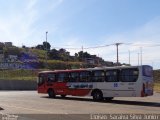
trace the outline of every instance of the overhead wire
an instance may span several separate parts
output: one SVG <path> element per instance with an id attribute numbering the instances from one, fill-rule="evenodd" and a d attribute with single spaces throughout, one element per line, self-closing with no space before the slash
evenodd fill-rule
<path id="1" fill-rule="evenodd" d="M 155 44 L 144 44 L 146 43 L 141 44 L 129 43 L 121 43 L 119 44 L 132 46 L 145 47 L 159 47 L 160 45 L 159 43 Z M 112 46 L 118 44 L 116 43 L 112 44 L 104 45 L 95 46 L 87 47 L 83 47 L 84 50 L 85 49 L 94 49 L 107 47 Z M 52 48 L 59 49 L 63 49 L 61 48 L 66 49 L 76 50 L 80 50 L 83 49 L 79 47 L 75 48 L 77 47 L 54 47 Z"/>

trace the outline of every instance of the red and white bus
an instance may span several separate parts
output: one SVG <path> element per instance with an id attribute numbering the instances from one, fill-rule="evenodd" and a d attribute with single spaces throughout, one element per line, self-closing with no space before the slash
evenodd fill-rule
<path id="1" fill-rule="evenodd" d="M 153 71 L 151 66 L 145 65 L 141 65 L 143 66 L 128 66 L 106 67 L 101 67 L 93 68 L 81 69 L 63 70 L 47 71 L 43 71 L 38 74 L 38 93 L 42 93 L 47 94 L 52 98 L 56 97 L 56 95 L 60 95 L 63 97 L 67 96 L 65 95 L 80 96 L 92 96 L 94 100 L 98 101 L 99 100 L 105 99 L 107 100 L 111 100 L 115 97 L 144 97 L 153 95 Z"/>

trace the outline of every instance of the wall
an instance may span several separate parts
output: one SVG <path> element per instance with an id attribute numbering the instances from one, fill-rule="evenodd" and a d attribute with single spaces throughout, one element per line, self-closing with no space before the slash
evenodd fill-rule
<path id="1" fill-rule="evenodd" d="M 27 80 L 29 81 L 25 80 L 0 80 L 0 90 L 36 90 L 37 86 L 37 82 L 35 81 Z"/>

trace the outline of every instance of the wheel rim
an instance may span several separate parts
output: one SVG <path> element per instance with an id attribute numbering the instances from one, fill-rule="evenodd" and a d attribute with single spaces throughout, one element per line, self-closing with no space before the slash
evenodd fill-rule
<path id="1" fill-rule="evenodd" d="M 100 92 L 96 92 L 94 95 L 94 99 L 97 100 L 101 100 L 102 97 Z"/>
<path id="2" fill-rule="evenodd" d="M 96 99 L 99 100 L 100 98 L 100 94 L 98 93 L 96 93 Z"/>
<path id="3" fill-rule="evenodd" d="M 49 90 L 49 91 L 48 95 L 49 93 L 49 97 L 54 97 L 54 93 L 53 90 Z"/>
<path id="4" fill-rule="evenodd" d="M 53 92 L 51 90 L 49 93 L 50 96 L 53 96 Z"/>

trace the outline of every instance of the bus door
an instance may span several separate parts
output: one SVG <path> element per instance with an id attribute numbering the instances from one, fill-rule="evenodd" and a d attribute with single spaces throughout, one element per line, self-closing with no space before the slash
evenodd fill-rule
<path id="1" fill-rule="evenodd" d="M 67 72 L 63 72 L 65 73 L 57 73 L 57 81 L 55 85 L 54 86 L 55 93 L 59 95 L 67 95 L 68 93 L 67 80 L 68 82 L 69 77 Z"/>
<path id="2" fill-rule="evenodd" d="M 114 69 L 112 70 L 107 70 L 106 73 L 106 80 L 104 81 L 106 81 L 104 85 L 105 89 L 104 88 L 105 92 L 104 90 L 104 96 L 109 97 L 115 97 L 115 94 L 118 92 L 115 90 L 118 90 L 119 81 L 118 74 L 119 73 L 118 70 Z"/>
<path id="3" fill-rule="evenodd" d="M 115 92 L 115 96 L 126 97 L 133 97 L 138 96 L 138 92 L 137 94 L 138 88 L 138 84 L 140 84 L 140 81 L 136 81 L 138 80 L 139 73 L 138 68 L 125 68 L 127 69 L 122 69 L 119 71 L 119 75 L 118 76 L 119 82 L 114 84 Z"/>
<path id="4" fill-rule="evenodd" d="M 53 88 L 54 90 L 54 86 L 56 81 L 56 74 L 54 73 L 48 73 L 47 75 L 47 79 L 46 86 L 49 88 Z"/>
<path id="5" fill-rule="evenodd" d="M 90 73 L 91 75 L 90 71 L 81 71 L 79 74 L 79 80 L 77 85 L 76 83 L 74 94 L 77 96 L 84 96 L 89 95 L 90 92 L 93 86 L 92 82 L 91 84 Z"/>
<path id="6" fill-rule="evenodd" d="M 76 91 L 78 87 L 79 83 L 79 72 L 70 72 L 69 76 L 69 80 L 67 84 L 68 90 L 68 94 L 71 95 L 75 96 L 76 95 Z"/>
<path id="7" fill-rule="evenodd" d="M 90 81 L 90 72 L 88 71 L 82 71 L 80 72 L 71 72 L 70 75 L 70 82 L 68 84 L 69 91 L 70 95 L 77 96 L 82 96 L 89 95 L 89 93 L 91 90 L 93 86 L 91 82 Z"/>
<path id="8" fill-rule="evenodd" d="M 93 84 L 93 87 L 94 89 L 97 88 L 101 90 L 103 94 L 103 97 L 112 97 L 113 96 L 112 91 L 113 93 L 111 86 L 112 83 L 110 82 L 105 82 L 105 70 L 93 70 L 92 72 L 92 76 L 91 80 Z M 109 75 L 109 71 L 107 74 Z"/>
<path id="9" fill-rule="evenodd" d="M 143 86 L 143 90 L 144 96 L 149 96 L 153 95 L 153 68 L 152 67 L 147 65 L 143 65 L 142 68 L 142 74 Z"/>
<path id="10" fill-rule="evenodd" d="M 38 76 L 38 93 L 45 93 L 45 84 L 46 78 L 46 74 L 42 73 L 41 72 Z"/>

